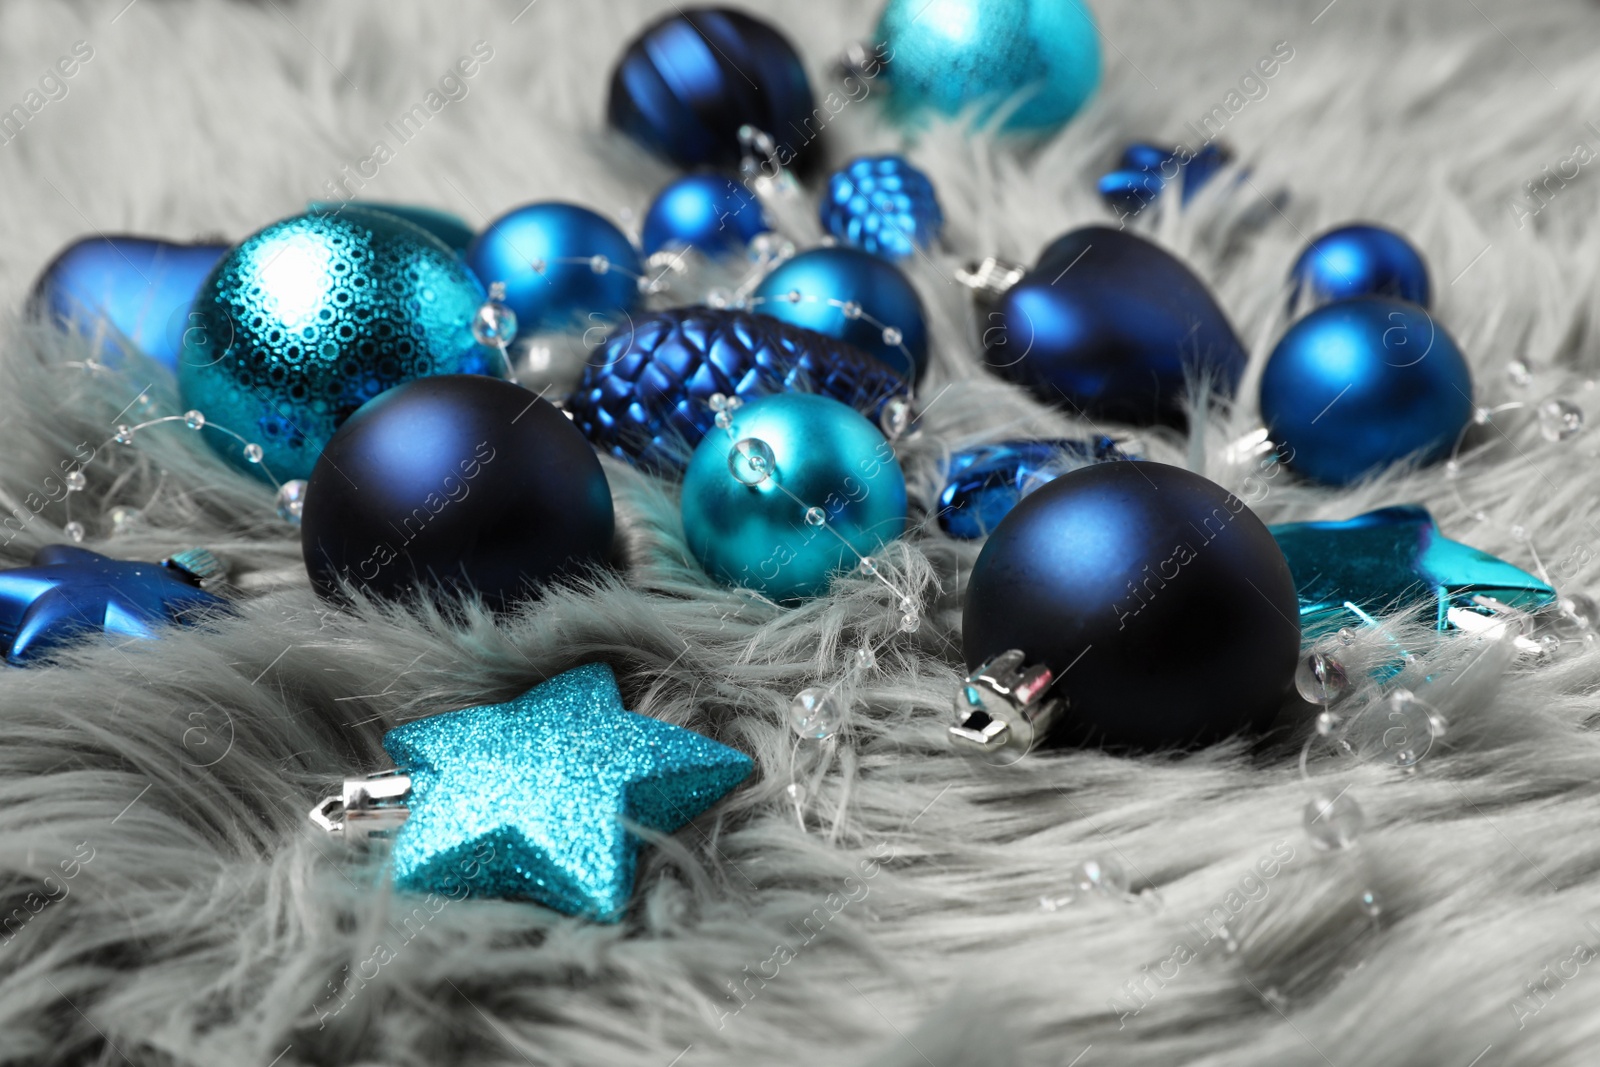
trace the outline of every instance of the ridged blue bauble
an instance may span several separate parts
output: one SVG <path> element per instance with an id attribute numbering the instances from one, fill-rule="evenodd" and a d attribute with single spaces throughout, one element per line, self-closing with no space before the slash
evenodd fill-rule
<path id="1" fill-rule="evenodd" d="M 100 236 L 80 238 L 61 251 L 36 279 L 31 300 L 37 311 L 52 321 L 94 340 L 109 332 L 122 337 L 151 358 L 175 371 L 192 302 L 205 279 L 229 246 L 221 244 L 183 244 L 135 236 Z M 109 357 L 103 352 L 97 357 L 103 361 Z"/>
<path id="2" fill-rule="evenodd" d="M 280 479 L 306 478 L 335 428 L 364 403 L 400 382 L 436 374 L 506 373 L 500 353 L 476 344 L 469 325 L 486 292 L 456 255 L 434 236 L 392 214 L 347 208 L 335 214 L 305 214 L 277 222 L 243 240 L 217 264 L 195 300 L 179 367 L 179 382 L 186 407 L 201 410 L 210 424 L 223 426 L 262 447 L 264 465 Z M 240 467 L 253 470 L 234 439 L 207 429 L 207 439 Z"/>
<path id="3" fill-rule="evenodd" d="M 1269 531 L 1241 498 L 1183 468 L 1143 461 L 1098 463 L 1062 475 L 1024 498 L 990 535 L 969 576 L 963 611 L 963 652 L 969 670 L 1012 648 L 1023 651 L 1027 663 L 1049 666 L 1068 705 L 1050 735 L 1053 741 L 1144 750 L 1184 747 L 1214 741 L 1272 719 L 1291 683 L 1301 650 L 1296 590 L 1290 568 Z"/>
<path id="4" fill-rule="evenodd" d="M 1314 239 L 1301 254 L 1291 270 L 1291 310 L 1304 292 L 1316 305 L 1359 296 L 1389 296 L 1427 307 L 1432 294 L 1426 261 L 1413 245 L 1397 232 L 1376 225 L 1354 224 L 1333 229 Z"/>
<path id="5" fill-rule="evenodd" d="M 1414 304 L 1386 297 L 1362 297 L 1325 305 L 1296 322 L 1275 347 L 1262 373 L 1259 411 L 1288 466 L 1313 479 L 1333 485 L 1347 484 L 1405 458 L 1427 463 L 1448 455 L 1473 415 L 1470 368 L 1456 344 L 1426 310 Z"/>
<path id="6" fill-rule="evenodd" d="M 645 215 L 642 230 L 642 248 L 646 256 L 668 248 L 690 247 L 709 255 L 720 255 L 741 250 L 754 236 L 769 229 L 759 202 L 741 183 L 719 174 L 695 174 L 676 179 L 658 193 Z"/>
<path id="7" fill-rule="evenodd" d="M 719 393 L 747 403 L 777 392 L 814 392 L 846 403 L 881 425 L 888 400 L 908 395 L 908 383 L 883 363 L 836 339 L 741 310 L 686 306 L 644 314 L 612 333 L 586 363 L 581 382 L 566 406 L 575 423 L 597 449 L 658 473 L 681 473 L 695 447 L 713 425 L 712 397 Z"/>
<path id="8" fill-rule="evenodd" d="M 818 209 L 824 230 L 846 245 L 893 260 L 904 259 L 937 242 L 945 220 L 930 178 L 897 154 L 857 158 L 830 175 Z"/>
<path id="9" fill-rule="evenodd" d="M 925 109 L 953 116 L 976 104 L 982 120 L 1002 106 L 1014 106 L 1003 123 L 1004 130 L 1049 133 L 1071 119 L 1094 92 L 1099 79 L 1101 62 L 1097 28 L 1088 7 L 1076 0 L 888 0 L 874 35 L 888 64 L 885 76 L 892 89 L 891 106 L 902 115 Z"/>
<path id="10" fill-rule="evenodd" d="M 1205 284 L 1182 263 L 1155 244 L 1126 231 L 1097 226 L 1071 231 L 1047 247 L 1032 270 L 1002 295 L 983 332 L 987 364 L 1000 375 L 1027 386 L 1040 400 L 1077 415 L 1136 424 L 1183 424 L 1187 383 L 1207 379 L 1215 393 L 1232 396 L 1248 358 L 1226 317 Z"/>
<path id="11" fill-rule="evenodd" d="M 466 263 L 486 287 L 500 281 L 506 285 L 505 303 L 517 315 L 519 339 L 543 330 L 591 327 L 593 315 L 606 320 L 621 318 L 641 303 L 638 281 L 643 272 L 639 255 L 629 238 L 610 221 L 585 207 L 562 202 L 538 202 L 515 208 L 494 220 L 467 248 Z"/>
<path id="12" fill-rule="evenodd" d="M 308 206 L 308 210 L 315 213 L 331 213 L 350 208 L 384 212 L 395 215 L 429 232 L 457 253 L 463 253 L 475 237 L 475 232 L 463 219 L 452 213 L 426 206 L 375 201 L 352 200 L 348 201 L 312 201 Z"/>
<path id="13" fill-rule="evenodd" d="M 708 573 L 722 582 L 751 588 L 780 603 L 825 593 L 832 573 L 850 568 L 904 531 L 907 506 L 904 477 L 890 444 L 874 426 L 852 408 L 824 396 L 795 393 L 767 397 L 734 410 L 729 430 L 709 433 L 694 452 L 682 485 L 681 510 L 688 546 Z"/>
<path id="14" fill-rule="evenodd" d="M 783 263 L 764 278 L 750 301 L 757 312 L 846 342 L 875 357 L 911 381 L 919 382 L 927 368 L 927 334 L 923 305 L 914 287 L 899 269 L 883 259 L 852 247 L 825 247 L 808 250 Z"/>
<path id="15" fill-rule="evenodd" d="M 612 74 L 608 105 L 608 122 L 649 150 L 685 168 L 736 165 L 742 156 L 737 131 L 746 124 L 770 134 L 777 142 L 779 163 L 803 168 L 818 154 L 820 132 L 830 116 L 814 111 L 813 94 L 802 62 L 790 41 L 770 23 L 740 10 L 714 7 L 677 8 L 645 29 L 627 45 Z"/>

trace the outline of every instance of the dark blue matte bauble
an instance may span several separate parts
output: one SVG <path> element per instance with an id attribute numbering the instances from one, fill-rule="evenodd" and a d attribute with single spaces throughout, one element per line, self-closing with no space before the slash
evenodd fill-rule
<path id="1" fill-rule="evenodd" d="M 1289 566 L 1269 531 L 1241 500 L 1214 483 L 1181 468 L 1142 461 L 1099 463 L 1065 474 L 1026 497 L 991 534 L 970 575 L 963 613 L 963 653 L 970 670 L 1009 649 L 1021 649 L 1028 663 L 1048 665 L 1058 678 L 1055 690 L 1069 702 L 1050 735 L 1053 741 L 1149 750 L 1208 743 L 1271 720 L 1292 681 L 1301 645 L 1296 590 Z"/>
<path id="2" fill-rule="evenodd" d="M 879 359 L 907 379 L 919 383 L 927 368 L 927 332 L 922 301 L 906 276 L 890 262 L 860 250 L 846 247 L 824 247 L 808 250 L 781 264 L 764 278 L 752 296 L 751 304 L 758 313 L 841 340 Z"/>
<path id="3" fill-rule="evenodd" d="M 739 310 L 687 306 L 637 316 L 630 325 L 616 330 L 587 361 L 581 382 L 567 405 L 575 423 L 597 449 L 655 472 L 678 473 L 714 422 L 710 397 L 719 393 L 748 403 L 775 392 L 812 392 L 846 403 L 880 426 L 886 401 L 907 395 L 908 383 L 881 362 L 833 338 Z"/>
<path id="4" fill-rule="evenodd" d="M 742 184 L 720 174 L 695 174 L 676 179 L 658 193 L 645 215 L 642 230 L 642 248 L 646 256 L 674 247 L 691 247 L 712 256 L 741 250 L 753 237 L 769 228 L 759 202 Z"/>
<path id="5" fill-rule="evenodd" d="M 539 202 L 515 208 L 494 220 L 471 244 L 466 253 L 466 263 L 486 288 L 498 281 L 506 284 L 505 304 L 517 315 L 519 339 L 544 330 L 585 329 L 594 325 L 593 316 L 605 320 L 620 319 L 639 305 L 641 298 L 638 285 L 643 270 L 637 250 L 627 236 L 606 218 L 582 206 L 561 202 Z"/>
<path id="6" fill-rule="evenodd" d="M 1135 214 L 1157 198 L 1168 184 L 1182 180 L 1181 203 L 1186 204 L 1232 159 L 1227 150 L 1214 142 L 1207 143 L 1194 153 L 1144 142 L 1134 142 L 1125 148 L 1117 168 L 1104 175 L 1098 182 L 1098 190 L 1105 201 L 1124 216 Z"/>
<path id="7" fill-rule="evenodd" d="M 1338 227 L 1314 239 L 1298 258 L 1291 271 L 1291 310 L 1304 292 L 1315 305 L 1358 296 L 1392 296 L 1427 308 L 1432 294 L 1427 266 L 1420 252 L 1398 233 L 1376 225 L 1355 224 Z"/>
<path id="8" fill-rule="evenodd" d="M 931 179 L 899 155 L 859 157 L 834 172 L 828 180 L 819 205 L 820 221 L 825 231 L 844 244 L 893 260 L 904 259 L 937 243 L 945 219 Z"/>
<path id="9" fill-rule="evenodd" d="M 1188 379 L 1207 378 L 1215 392 L 1231 397 L 1245 368 L 1247 355 L 1209 289 L 1186 266 L 1154 243 L 1125 231 L 1096 226 L 1069 232 L 1044 249 L 1035 267 L 1001 297 L 983 334 L 988 365 L 1001 375 L 1028 387 L 1042 401 L 1079 415 L 1142 425 L 1184 423 L 1183 405 Z"/>
<path id="10" fill-rule="evenodd" d="M 381 211 L 397 216 L 429 232 L 458 253 L 463 253 L 475 237 L 475 231 L 459 216 L 432 207 L 375 201 L 351 200 L 347 201 L 312 201 L 308 206 L 308 211 L 321 214 L 336 213 L 347 208 Z"/>
<path id="11" fill-rule="evenodd" d="M 614 530 L 613 502 L 600 462 L 584 438 L 557 408 L 514 383 L 482 376 L 452 375 L 416 380 L 391 389 L 357 411 L 330 440 L 305 488 L 301 547 L 312 586 L 323 598 L 338 599 L 341 577 L 370 596 L 392 599 L 440 590 L 478 593 L 492 608 L 502 608 L 563 577 L 580 575 L 607 559 Z"/>
<path id="12" fill-rule="evenodd" d="M 1405 458 L 1427 463 L 1447 455 L 1472 417 L 1473 386 L 1469 368 L 1456 344 L 1426 310 L 1414 304 L 1383 297 L 1364 297 L 1325 305 L 1296 322 L 1277 344 L 1262 373 L 1259 409 L 1270 436 L 1291 468 L 1315 480 L 1336 485 L 1347 484 Z"/>
<path id="13" fill-rule="evenodd" d="M 161 364 L 176 371 L 191 303 L 207 275 L 230 246 L 221 243 L 182 244 L 135 236 L 83 237 L 60 252 L 35 281 L 32 299 L 35 308 L 56 323 L 94 340 L 109 329 Z"/>
<path id="14" fill-rule="evenodd" d="M 1109 435 L 1081 439 L 1024 440 L 989 443 L 954 453 L 949 460 L 944 489 L 940 492 L 938 518 L 941 527 L 949 536 L 960 539 L 980 539 L 993 531 L 1025 495 L 1067 471 L 1089 463 L 1127 458 Z"/>
<path id="15" fill-rule="evenodd" d="M 777 141 L 779 163 L 804 167 L 816 156 L 820 141 L 812 91 L 801 59 L 788 39 L 770 23 L 745 12 L 726 8 L 677 8 L 641 32 L 626 48 L 612 73 L 608 105 L 608 122 L 651 151 L 687 169 L 707 165 L 730 167 L 740 162 L 739 128 L 747 124 L 767 133 Z"/>

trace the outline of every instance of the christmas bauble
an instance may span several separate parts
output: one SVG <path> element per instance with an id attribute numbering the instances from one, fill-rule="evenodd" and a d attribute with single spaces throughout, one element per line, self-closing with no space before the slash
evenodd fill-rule
<path id="1" fill-rule="evenodd" d="M 352 200 L 348 201 L 314 201 L 308 204 L 308 211 L 315 213 L 335 213 L 348 208 L 385 212 L 399 217 L 429 232 L 457 253 L 463 253 L 475 237 L 475 233 L 465 221 L 455 214 L 426 206 L 377 201 Z"/>
<path id="2" fill-rule="evenodd" d="M 742 249 L 754 236 L 768 229 L 760 203 L 742 184 L 719 174 L 694 174 L 672 181 L 658 193 L 645 215 L 642 230 L 642 247 L 646 256 L 673 247 L 690 247 L 710 255 L 720 255 Z"/>
<path id="3" fill-rule="evenodd" d="M 858 565 L 860 559 L 904 533 L 907 506 L 904 477 L 889 442 L 864 417 L 846 405 L 823 396 L 795 393 L 767 397 L 733 409 L 728 427 L 707 435 L 694 452 L 682 485 L 681 515 L 690 549 L 710 575 L 724 582 L 757 590 L 775 601 L 792 601 L 824 593 L 832 574 Z"/>
<path id="4" fill-rule="evenodd" d="M 1233 394 L 1248 358 L 1223 312 L 1204 283 L 1177 259 L 1151 242 L 1126 231 L 1096 226 L 1068 232 L 1046 248 L 1033 269 L 1002 295 L 983 334 L 987 364 L 1002 376 L 1027 386 L 1039 399 L 1077 415 L 1137 424 L 1182 424 L 1188 383 L 1205 378 L 1220 395 Z"/>
<path id="5" fill-rule="evenodd" d="M 1344 485 L 1408 457 L 1426 464 L 1449 453 L 1473 415 L 1470 368 L 1455 343 L 1426 310 L 1415 304 L 1384 297 L 1362 297 L 1325 305 L 1296 322 L 1277 344 L 1262 373 L 1259 407 L 1270 436 L 1291 468 L 1324 483 Z"/>
<path id="6" fill-rule="evenodd" d="M 414 380 L 390 390 L 357 411 L 328 442 L 304 492 L 301 545 L 312 586 L 324 597 L 337 598 L 341 578 L 376 598 L 397 598 L 438 589 L 477 593 L 495 609 L 533 594 L 547 582 L 582 573 L 606 560 L 615 521 L 608 484 L 592 448 L 557 408 L 515 384 L 483 376 L 451 375 Z"/>
<path id="7" fill-rule="evenodd" d="M 1430 303 L 1429 271 L 1421 254 L 1401 234 L 1377 225 L 1353 224 L 1333 229 L 1314 239 L 1301 254 L 1291 270 L 1291 310 L 1304 292 L 1315 305 L 1360 296 L 1390 296 L 1425 307 Z"/>
<path id="8" fill-rule="evenodd" d="M 608 106 L 608 122 L 649 150 L 685 168 L 707 165 L 734 166 L 741 160 L 738 130 L 747 124 L 767 133 L 778 141 L 777 157 L 780 165 L 805 167 L 820 148 L 812 91 L 803 64 L 790 41 L 771 24 L 746 12 L 720 7 L 677 8 L 644 30 L 628 44 L 612 74 Z"/>
<path id="9" fill-rule="evenodd" d="M 178 369 L 185 407 L 201 410 L 210 425 L 221 425 L 261 446 L 259 461 L 281 481 L 307 477 L 333 430 L 365 402 L 398 383 L 435 374 L 506 373 L 499 351 L 479 346 L 471 334 L 471 320 L 486 292 L 453 252 L 425 231 L 391 214 L 347 207 L 336 214 L 306 214 L 277 222 L 243 240 L 218 263 L 195 299 Z M 235 439 L 207 428 L 207 440 L 244 469 L 255 469 Z"/>
<path id="10" fill-rule="evenodd" d="M 898 155 L 860 157 L 831 174 L 819 205 L 820 217 L 824 230 L 846 245 L 893 260 L 904 259 L 936 243 L 943 226 L 943 214 L 930 178 Z"/>
<path id="11" fill-rule="evenodd" d="M 681 472 L 697 444 L 713 425 L 712 397 L 721 394 L 747 403 L 766 395 L 794 391 L 815 392 L 848 404 L 888 430 L 902 411 L 889 402 L 907 397 L 908 383 L 881 362 L 833 338 L 741 310 L 688 307 L 643 314 L 612 334 L 588 360 L 579 386 L 567 404 L 576 426 L 602 451 L 660 473 Z"/>
<path id="12" fill-rule="evenodd" d="M 1169 183 L 1181 181 L 1181 203 L 1186 204 L 1232 159 L 1226 149 L 1214 142 L 1205 143 L 1197 152 L 1189 152 L 1186 148 L 1164 147 L 1146 142 L 1133 142 L 1125 148 L 1117 168 L 1104 175 L 1098 182 L 1098 190 L 1105 201 L 1123 216 L 1133 215 L 1155 200 Z"/>
<path id="13" fill-rule="evenodd" d="M 470 245 L 465 254 L 467 264 L 486 288 L 498 281 L 506 284 L 505 304 L 517 315 L 519 338 L 541 331 L 593 327 L 596 319 L 609 320 L 623 317 L 639 305 L 642 267 L 637 250 L 626 235 L 605 218 L 582 206 L 559 202 L 539 202 L 515 208 L 494 220 Z"/>
<path id="14" fill-rule="evenodd" d="M 927 336 L 923 305 L 914 287 L 899 269 L 879 257 L 848 247 L 822 247 L 803 252 L 781 264 L 764 278 L 751 298 L 751 306 L 759 313 L 842 340 L 875 357 L 912 382 L 920 381 L 927 366 Z"/>
<path id="15" fill-rule="evenodd" d="M 953 453 L 948 464 L 945 484 L 938 498 L 938 520 L 943 531 L 957 539 L 980 539 L 994 530 L 1024 496 L 1067 471 L 1094 462 L 1126 458 L 1115 440 L 1105 434 L 1090 438 L 1004 441 L 981 445 Z"/>
<path id="16" fill-rule="evenodd" d="M 886 77 L 892 89 L 891 106 L 903 116 L 927 109 L 953 116 L 978 103 L 980 121 L 1007 107 L 1004 129 L 1044 133 L 1054 130 L 1072 118 L 1094 91 L 1100 75 L 1099 35 L 1092 14 L 1080 0 L 936 0 L 888 0 L 874 35 L 888 61 Z"/>
<path id="17" fill-rule="evenodd" d="M 1243 502 L 1221 487 L 1182 468 L 1143 461 L 1099 463 L 1062 475 L 1024 498 L 990 535 L 968 581 L 963 614 L 963 652 L 972 670 L 1011 650 L 1021 650 L 1027 663 L 1048 665 L 1067 704 L 1051 733 L 1054 741 L 1150 750 L 1210 742 L 1271 719 L 1292 682 L 1300 647 L 1296 592 L 1289 567 L 1268 530 Z"/>

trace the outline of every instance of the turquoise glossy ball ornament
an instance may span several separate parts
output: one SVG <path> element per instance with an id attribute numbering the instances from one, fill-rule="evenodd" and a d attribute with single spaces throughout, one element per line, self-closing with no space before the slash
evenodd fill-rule
<path id="1" fill-rule="evenodd" d="M 905 531 L 907 504 L 904 475 L 888 441 L 867 419 L 843 403 L 817 394 L 774 395 L 722 412 L 728 417 L 696 447 L 682 485 L 681 512 L 689 548 L 710 575 L 728 584 L 744 586 L 782 603 L 823 594 L 833 573 L 849 569 Z"/>
<path id="2" fill-rule="evenodd" d="M 1026 133 L 1050 133 L 1071 119 L 1095 91 L 1101 67 L 1098 33 L 1092 14 L 1080 0 L 888 0 L 874 34 L 881 54 L 889 61 L 885 77 L 892 90 L 891 109 L 904 118 L 923 110 L 954 116 L 975 105 L 980 122 L 1006 108 L 1002 129 Z"/>
<path id="3" fill-rule="evenodd" d="M 283 480 L 308 478 L 326 442 L 343 421 L 371 398 L 402 382 L 438 374 L 477 373 L 501 376 L 506 372 L 501 354 L 474 341 L 470 324 L 486 292 L 453 251 L 426 231 L 394 215 L 348 207 L 335 214 L 305 214 L 278 221 L 245 239 L 220 260 L 196 295 L 179 360 L 178 377 L 185 406 L 203 412 L 208 424 L 225 427 L 261 447 L 245 452 L 232 437 L 206 429 L 207 440 L 238 466 Z"/>

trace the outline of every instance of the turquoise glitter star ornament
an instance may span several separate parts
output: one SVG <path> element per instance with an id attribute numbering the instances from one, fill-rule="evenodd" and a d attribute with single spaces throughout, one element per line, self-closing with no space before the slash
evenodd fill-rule
<path id="1" fill-rule="evenodd" d="M 330 831 L 395 831 L 392 861 L 395 886 L 405 891 L 475 896 L 530 900 L 564 913 L 605 921 L 618 921 L 632 892 L 639 842 L 629 825 L 670 834 L 743 782 L 753 768 L 750 757 L 686 729 L 625 710 L 610 666 L 592 662 L 560 674 L 514 700 L 436 715 L 399 726 L 384 737 L 384 746 L 401 773 L 346 781 L 343 796 L 326 798 L 312 813 L 312 820 Z"/>

